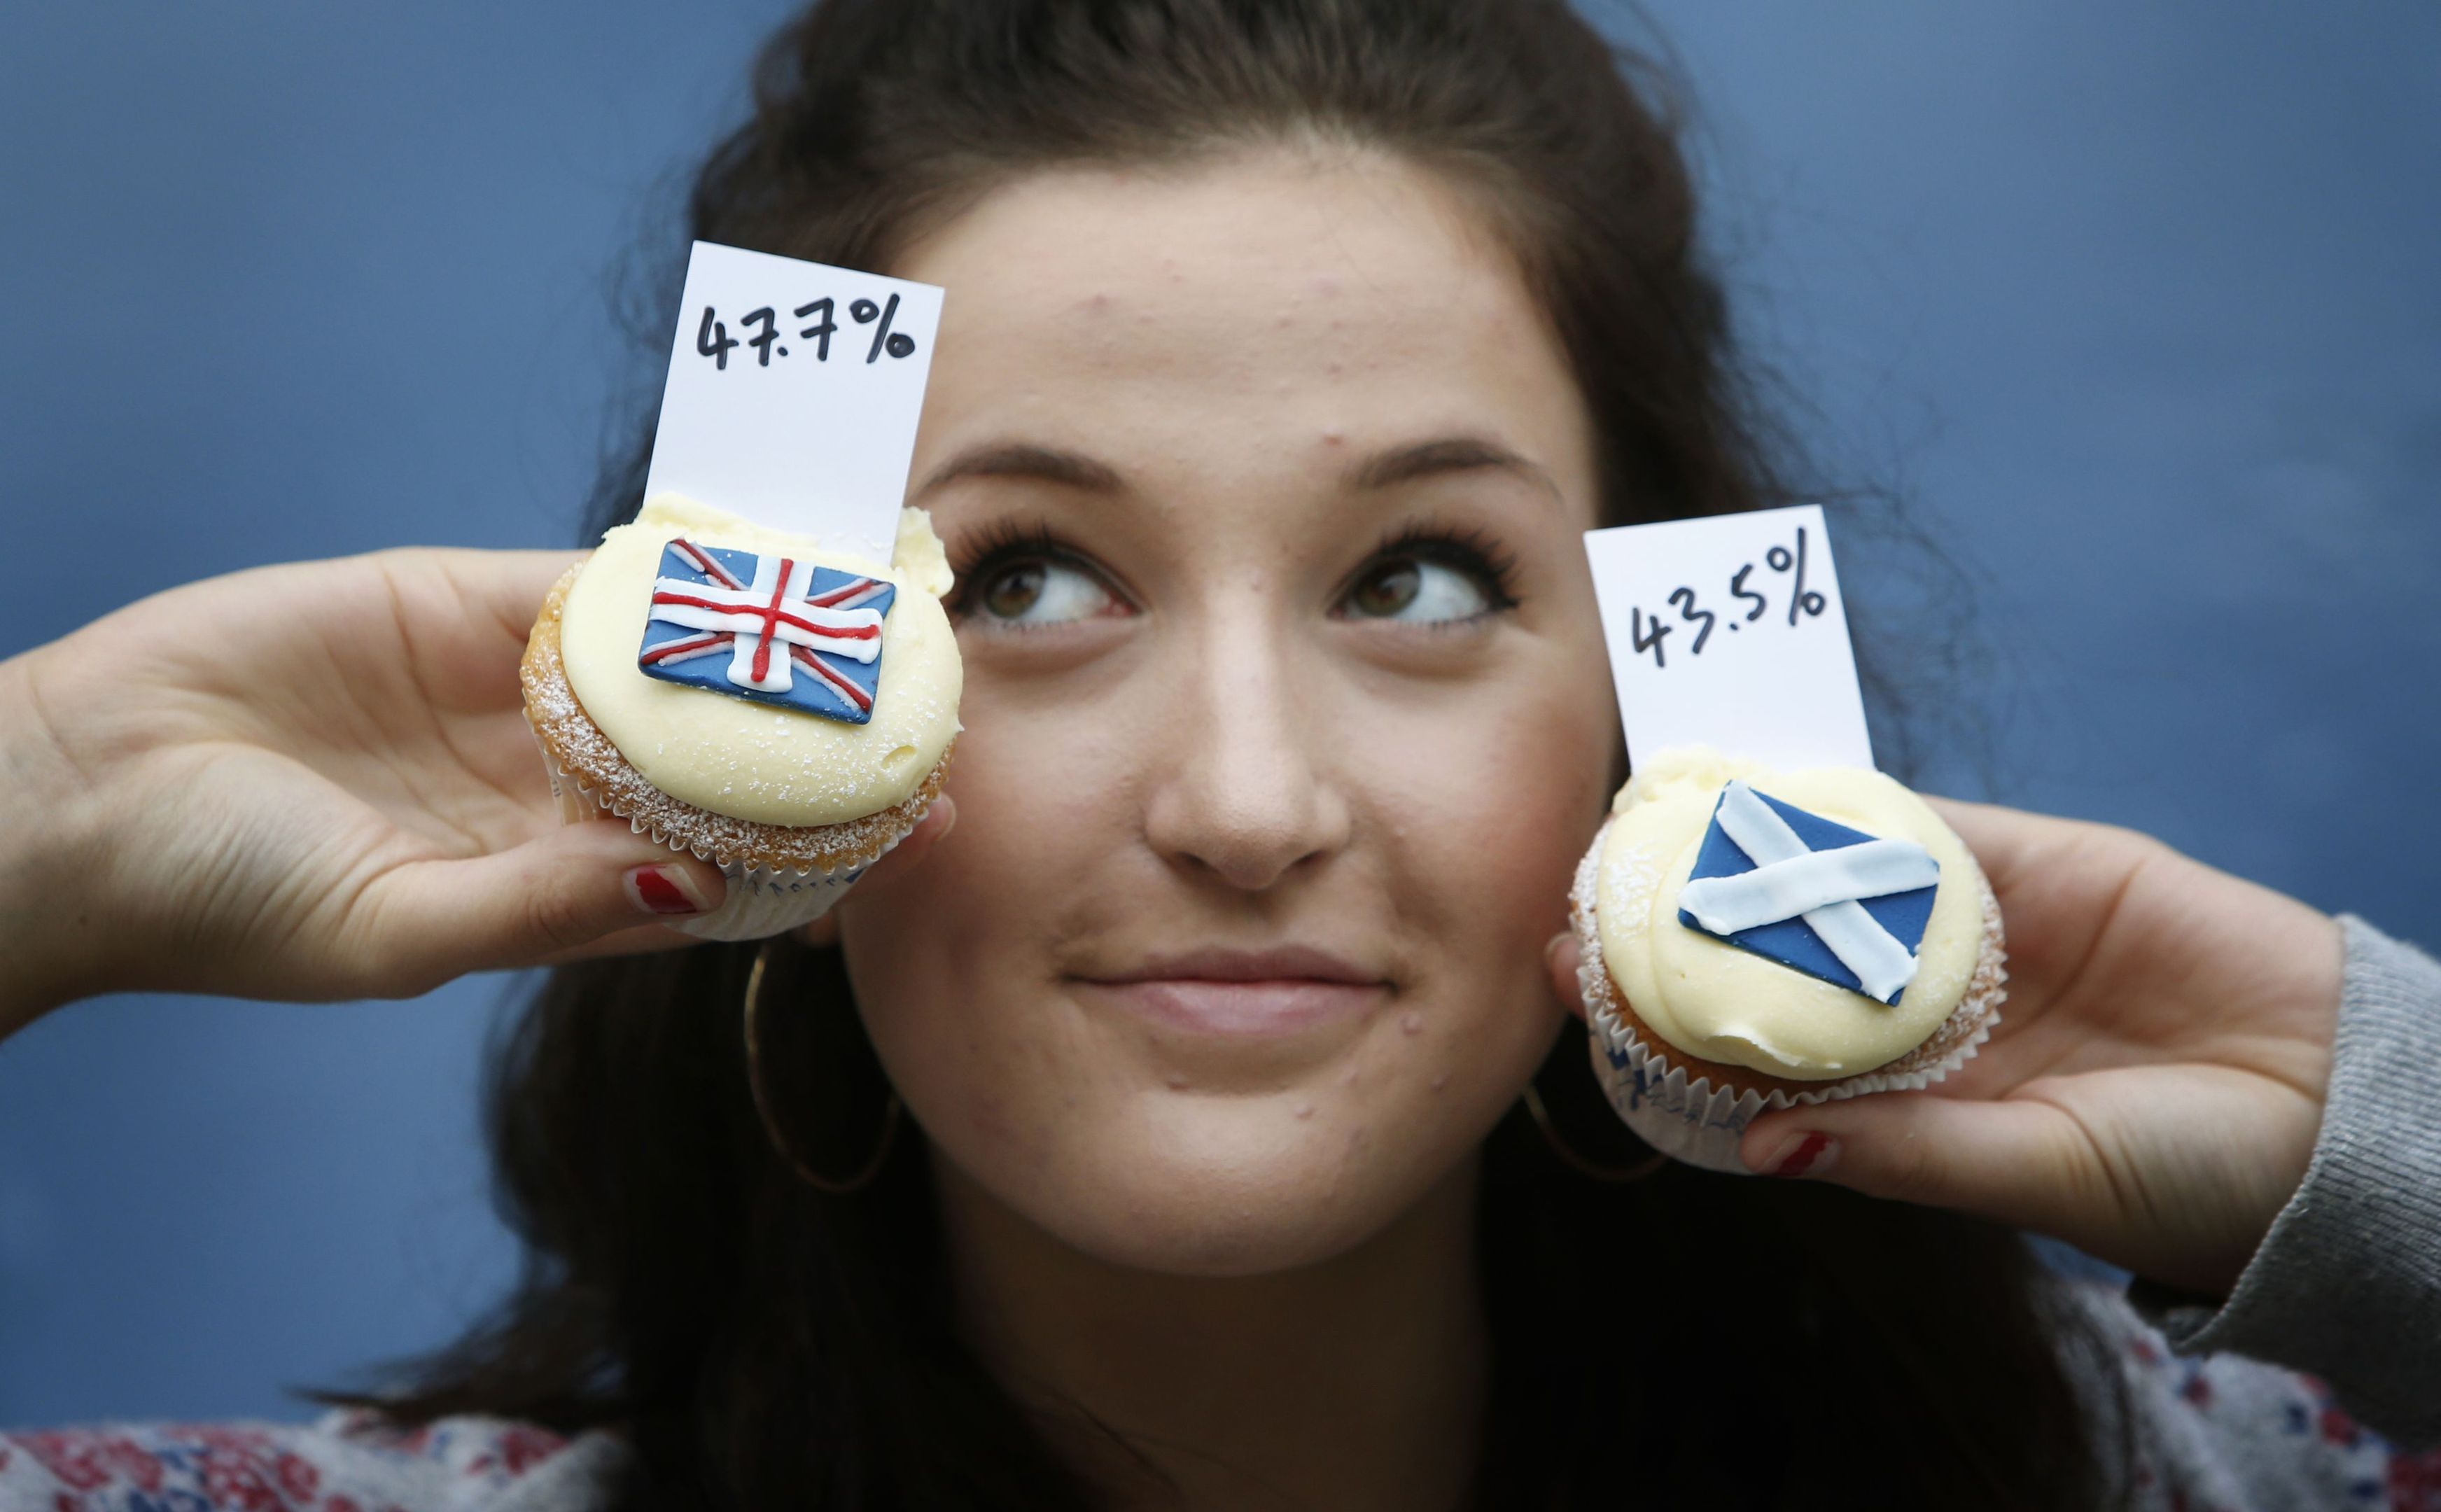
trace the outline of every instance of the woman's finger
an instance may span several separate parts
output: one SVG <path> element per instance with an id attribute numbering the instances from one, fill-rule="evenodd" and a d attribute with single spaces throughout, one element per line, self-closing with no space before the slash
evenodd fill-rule
<path id="1" fill-rule="evenodd" d="M 520 967 L 570 955 L 641 924 L 671 921 L 707 912 L 724 901 L 727 882 L 716 867 L 676 853 L 621 823 L 587 823 L 559 827 L 523 845 L 479 858 L 409 862 L 380 875 L 352 908 L 348 925 L 372 980 L 363 988 L 385 995 L 407 996 L 466 972 Z"/>
<path id="2" fill-rule="evenodd" d="M 663 923 L 642 924 L 605 934 L 584 945 L 538 960 L 534 965 L 554 966 L 593 960 L 663 952 L 706 944 L 704 939 L 683 933 Z"/>
<path id="3" fill-rule="evenodd" d="M 2048 839 L 2058 841 L 2062 833 L 2082 829 L 2101 829 L 1991 804 L 1924 795 L 1926 802 L 1964 842 L 1997 890 L 2006 891 L 2005 883 L 2023 868 L 2028 851 Z"/>
<path id="4" fill-rule="evenodd" d="M 2078 1121 L 2055 1104 L 2034 1099 L 1971 1101 L 1898 1092 L 1777 1111 L 1756 1120 L 1742 1141 L 1741 1160 L 1757 1174 L 1829 1180 L 1873 1197 L 1967 1212 L 2054 1233 L 2071 1215 L 2093 1212 L 2107 1196 L 2109 1182 L 2090 1140 Z"/>
<path id="5" fill-rule="evenodd" d="M 582 553 L 567 550 L 489 550 L 456 549 L 429 549 L 402 554 L 427 559 L 452 589 L 464 614 L 488 616 L 521 644 L 550 589 Z"/>

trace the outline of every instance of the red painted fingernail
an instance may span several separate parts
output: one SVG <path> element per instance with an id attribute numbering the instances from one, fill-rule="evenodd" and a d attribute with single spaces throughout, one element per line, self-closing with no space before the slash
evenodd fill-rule
<path id="1" fill-rule="evenodd" d="M 1836 1157 L 1837 1143 L 1828 1135 L 1810 1131 L 1763 1168 L 1762 1174 L 1774 1177 L 1792 1178 L 1819 1173 L 1828 1168 Z"/>
<path id="2" fill-rule="evenodd" d="M 700 885 L 686 868 L 676 866 L 645 866 L 631 869 L 623 879 L 629 898 L 640 911 L 657 915 L 684 915 L 703 913 L 716 906 L 716 901 L 704 898 Z"/>

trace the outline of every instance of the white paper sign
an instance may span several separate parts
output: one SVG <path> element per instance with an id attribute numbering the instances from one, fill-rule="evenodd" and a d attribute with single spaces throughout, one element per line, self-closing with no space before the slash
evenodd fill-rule
<path id="1" fill-rule="evenodd" d="M 1851 641 L 1821 509 L 1808 506 L 1589 531 L 1585 539 L 1631 761 L 1669 747 L 1697 743 L 1777 766 L 1874 765 Z"/>
<path id="2" fill-rule="evenodd" d="M 667 491 L 888 564 L 891 559 L 944 292 L 936 287 L 697 241 L 693 247 L 646 486 L 646 495 Z"/>

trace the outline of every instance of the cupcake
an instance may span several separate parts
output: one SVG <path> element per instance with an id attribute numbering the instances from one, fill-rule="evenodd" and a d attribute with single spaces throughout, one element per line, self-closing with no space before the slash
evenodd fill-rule
<path id="1" fill-rule="evenodd" d="M 723 906 L 673 927 L 711 940 L 771 936 L 821 916 L 868 866 L 911 833 L 937 795 L 957 733 L 962 670 L 952 628 L 939 600 L 952 583 L 945 554 L 923 512 L 902 510 L 893 561 L 887 566 L 823 549 L 818 541 L 760 526 L 674 494 L 656 495 L 552 587 L 534 624 L 521 668 L 526 714 L 542 750 L 564 820 L 619 818 L 667 845 L 719 865 L 729 880 Z"/>
<path id="2" fill-rule="evenodd" d="M 1928 1086 L 1969 1059 L 1998 1021 L 2005 977 L 2000 913 L 1988 883 L 1965 845 L 1923 801 L 1889 776 L 1864 768 L 1772 769 L 1690 746 L 1663 750 L 1638 766 L 1579 867 L 1570 899 L 1596 1071 L 1622 1119 L 1654 1147 L 1707 1169 L 1743 1172 L 1737 1150 L 1745 1128 L 1764 1109 Z"/>

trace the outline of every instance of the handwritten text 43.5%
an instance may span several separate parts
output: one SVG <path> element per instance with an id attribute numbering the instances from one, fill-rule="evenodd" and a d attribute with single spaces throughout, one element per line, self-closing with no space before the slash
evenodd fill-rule
<path id="1" fill-rule="evenodd" d="M 1695 587 L 1682 585 L 1668 595 L 1668 603 L 1679 610 L 1678 623 L 1668 622 L 1659 612 L 1648 619 L 1640 607 L 1631 607 L 1632 651 L 1638 656 L 1650 651 L 1658 669 L 1667 667 L 1665 639 L 1683 625 L 1697 627 L 1691 640 L 1684 649 L 1689 656 L 1701 655 L 1722 618 L 1722 613 L 1702 606 Z M 1789 576 L 1784 623 L 1791 627 L 1823 613 L 1828 603 L 1822 592 L 1806 588 L 1807 532 L 1801 526 L 1796 532 L 1794 546 L 1773 546 L 1766 551 L 1763 564 L 1771 572 Z M 1727 579 L 1728 615 L 1726 628 L 1733 633 L 1763 620 L 1771 608 L 1770 596 L 1763 588 L 1781 585 L 1767 579 L 1759 586 L 1749 583 L 1756 565 L 1746 562 Z"/>

